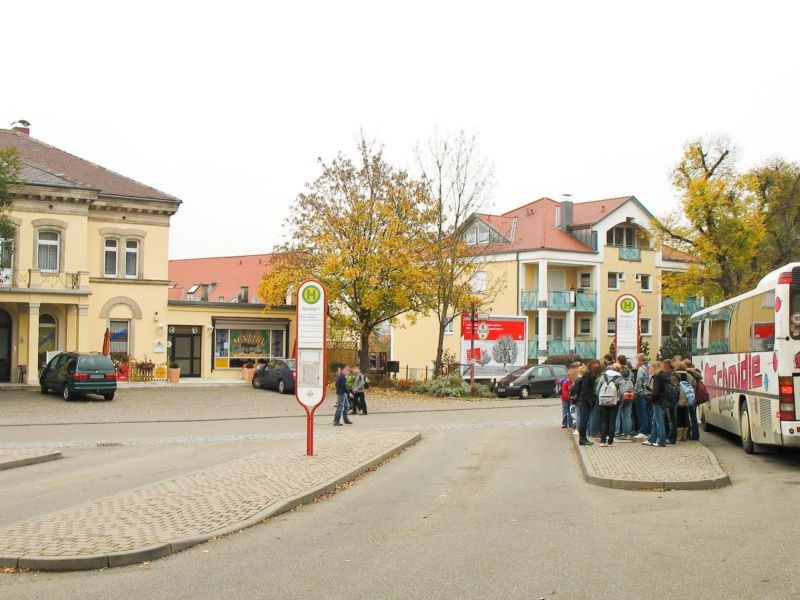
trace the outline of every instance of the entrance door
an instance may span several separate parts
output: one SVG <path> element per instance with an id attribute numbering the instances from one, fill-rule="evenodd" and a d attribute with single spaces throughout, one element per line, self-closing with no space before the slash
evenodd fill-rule
<path id="1" fill-rule="evenodd" d="M 169 328 L 169 339 L 170 343 L 169 354 L 170 362 L 176 362 L 181 370 L 181 377 L 200 377 L 201 373 L 201 327 L 191 327 L 175 326 Z"/>
<path id="2" fill-rule="evenodd" d="M 9 314 L 5 310 L 0 310 L 0 382 L 11 382 L 11 319 Z"/>

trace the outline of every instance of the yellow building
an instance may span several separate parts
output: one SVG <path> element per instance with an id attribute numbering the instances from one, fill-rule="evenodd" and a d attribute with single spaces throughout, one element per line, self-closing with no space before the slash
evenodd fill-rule
<path id="1" fill-rule="evenodd" d="M 491 315 L 527 317 L 528 362 L 540 361 L 550 355 L 575 354 L 588 358 L 605 355 L 614 341 L 616 300 L 623 293 L 635 294 L 641 305 L 641 339 L 648 342 L 653 357 L 681 314 L 691 313 L 699 303 L 691 299 L 681 306 L 661 294 L 661 273 L 671 270 L 685 270 L 692 257 L 669 248 L 654 250 L 650 228 L 654 216 L 633 196 L 579 203 L 542 198 L 501 215 L 475 214 L 465 229 L 465 240 L 480 253 L 483 266 L 473 280 L 473 291 L 477 293 L 499 286 L 501 290 L 486 308 Z M 402 370 L 408 365 L 415 376 L 431 366 L 435 357 L 437 330 L 435 318 L 422 316 L 412 325 L 401 320 L 392 329 L 391 360 L 399 361 Z M 456 319 L 447 329 L 445 349 L 462 362 L 466 362 L 462 352 L 460 319 Z"/>
<path id="2" fill-rule="evenodd" d="M 198 362 L 189 370 L 197 376 L 226 375 L 215 370 L 212 357 L 213 323 L 225 318 L 253 328 L 266 319 L 278 319 L 286 336 L 281 352 L 293 342 L 288 339 L 293 312 L 279 309 L 279 315 L 265 315 L 261 304 L 239 304 L 183 306 L 179 299 L 173 306 L 169 302 L 168 246 L 170 221 L 182 202 L 176 198 L 32 138 L 27 127 L 17 127 L 12 130 L 0 130 L 0 147 L 16 146 L 23 162 L 10 216 L 15 230 L 13 242 L 0 242 L 0 382 L 23 381 L 32 384 L 38 383 L 38 371 L 50 353 L 69 350 L 100 351 L 106 329 L 111 330 L 111 351 L 164 364 L 172 354 L 170 334 L 185 327 L 199 335 L 197 344 Z"/>

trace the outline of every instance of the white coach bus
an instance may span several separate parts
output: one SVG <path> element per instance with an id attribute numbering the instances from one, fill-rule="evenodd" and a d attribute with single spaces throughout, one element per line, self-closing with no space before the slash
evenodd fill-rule
<path id="1" fill-rule="evenodd" d="M 800 447 L 800 262 L 789 264 L 765 276 L 754 290 L 697 312 L 691 316 L 692 362 L 700 369 L 711 400 L 700 406 L 698 418 L 704 429 L 719 428 L 741 436 L 742 447 L 750 454 L 760 445 Z"/>

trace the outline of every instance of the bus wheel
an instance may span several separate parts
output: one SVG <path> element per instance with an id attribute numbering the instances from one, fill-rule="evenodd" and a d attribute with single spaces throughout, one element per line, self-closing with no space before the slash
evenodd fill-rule
<path id="1" fill-rule="evenodd" d="M 747 405 L 745 402 L 742 406 L 740 416 L 741 442 L 743 448 L 747 454 L 754 454 L 754 444 L 751 431 L 749 414 Z"/>
<path id="2" fill-rule="evenodd" d="M 698 412 L 699 412 L 698 417 L 702 430 L 706 432 L 713 432 L 716 428 L 708 422 L 705 414 L 706 410 L 705 405 L 700 405 Z"/>

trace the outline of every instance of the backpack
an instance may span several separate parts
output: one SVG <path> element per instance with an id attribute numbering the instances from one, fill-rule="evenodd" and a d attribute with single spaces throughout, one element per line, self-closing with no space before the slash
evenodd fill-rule
<path id="1" fill-rule="evenodd" d="M 695 405 L 700 405 L 705 403 L 709 401 L 710 397 L 707 389 L 703 382 L 698 380 L 697 383 L 697 388 L 695 392 Z"/>
<path id="2" fill-rule="evenodd" d="M 634 389 L 634 385 L 632 381 L 628 380 L 627 379 L 623 387 L 623 400 L 630 401 L 634 400 L 635 396 Z"/>
<path id="3" fill-rule="evenodd" d="M 664 406 L 670 408 L 675 406 L 679 403 L 680 395 L 677 387 L 672 382 L 662 381 L 663 386 L 662 397 L 662 402 Z"/>
<path id="4" fill-rule="evenodd" d="M 370 385 L 370 383 L 368 377 L 365 375 L 363 375 L 364 385 L 364 390 L 369 389 Z"/>
<path id="5" fill-rule="evenodd" d="M 695 406 L 695 392 L 691 384 L 687 381 L 680 381 L 680 396 L 679 405 L 684 406 Z"/>
<path id="6" fill-rule="evenodd" d="M 607 375 L 603 374 L 602 381 L 599 391 L 599 402 L 600 406 L 616 406 L 619 401 L 619 391 L 614 380 L 609 379 Z"/>
<path id="7" fill-rule="evenodd" d="M 562 376 L 562 377 L 557 378 L 555 381 L 555 395 L 560 397 L 563 384 L 567 381 L 567 378 Z"/>

